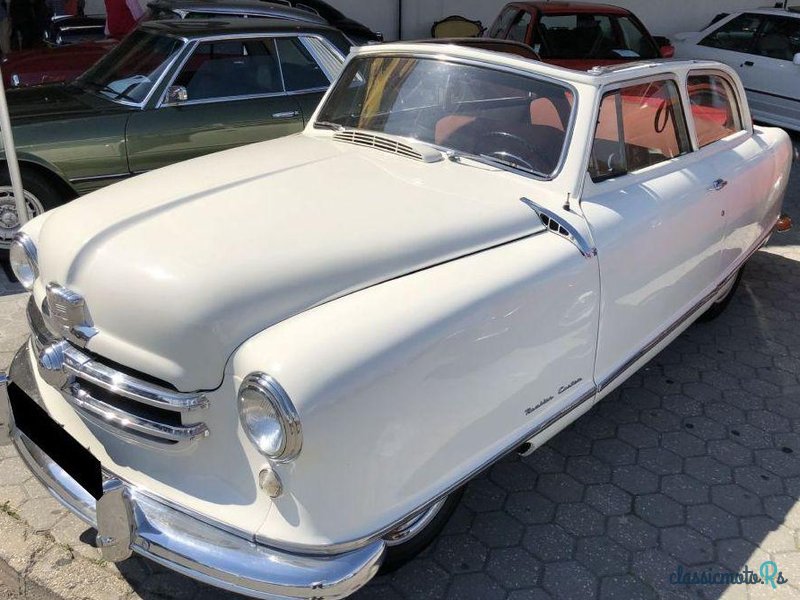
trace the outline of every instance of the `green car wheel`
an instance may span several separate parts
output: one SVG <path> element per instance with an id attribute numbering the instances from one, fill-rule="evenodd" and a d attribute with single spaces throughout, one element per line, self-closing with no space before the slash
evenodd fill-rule
<path id="1" fill-rule="evenodd" d="M 28 172 L 22 172 L 24 192 L 29 218 L 32 218 L 41 214 L 45 211 L 56 207 L 63 203 L 63 199 L 57 190 L 45 179 L 36 173 Z M 20 224 L 10 179 L 7 173 L 2 173 L 0 177 L 0 256 L 6 257 L 13 237 L 20 228 Z"/>

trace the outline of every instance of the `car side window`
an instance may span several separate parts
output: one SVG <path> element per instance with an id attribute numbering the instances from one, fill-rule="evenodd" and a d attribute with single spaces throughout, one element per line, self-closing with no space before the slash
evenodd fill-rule
<path id="1" fill-rule="evenodd" d="M 511 26 L 505 39 L 526 43 L 528 29 L 532 19 L 531 14 L 526 11 L 522 11 L 518 17 Z"/>
<path id="2" fill-rule="evenodd" d="M 753 53 L 759 55 L 782 60 L 792 61 L 795 54 L 800 52 L 800 18 L 782 17 L 767 17 L 753 47 Z"/>
<path id="3" fill-rule="evenodd" d="M 689 152 L 691 148 L 677 86 L 672 80 L 661 80 L 626 87 L 605 94 L 600 106 L 589 168 L 590 177 L 596 181 L 618 176 L 666 161 Z"/>
<path id="4" fill-rule="evenodd" d="M 508 29 L 512 21 L 519 11 L 513 7 L 509 7 L 504 9 L 491 26 L 488 32 L 488 37 L 501 37 Z"/>
<path id="5" fill-rule="evenodd" d="M 762 22 L 762 15 L 744 13 L 729 21 L 704 38 L 699 45 L 739 52 L 751 53 L 754 40 Z"/>
<path id="6" fill-rule="evenodd" d="M 278 49 L 278 53 L 286 91 L 298 91 L 325 88 L 331 84 L 328 77 L 299 39 L 295 37 L 280 37 L 275 40 Z"/>
<path id="7" fill-rule="evenodd" d="M 243 97 L 284 92 L 273 41 L 269 39 L 261 40 L 217 41 L 201 43 L 185 64 L 173 83 L 186 88 L 188 101 Z"/>
<path id="8" fill-rule="evenodd" d="M 735 93 L 729 82 L 721 76 L 708 74 L 689 75 L 687 82 L 687 89 L 699 147 L 705 146 L 743 129 L 741 117 Z"/>

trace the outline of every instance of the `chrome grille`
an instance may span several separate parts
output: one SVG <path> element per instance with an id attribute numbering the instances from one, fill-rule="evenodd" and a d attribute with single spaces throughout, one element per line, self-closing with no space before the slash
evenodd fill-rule
<path id="1" fill-rule="evenodd" d="M 38 354 L 38 371 L 45 381 L 63 392 L 67 400 L 83 418 L 127 441 L 165 448 L 183 447 L 207 436 L 209 432 L 207 426 L 199 420 L 200 414 L 208 405 L 207 397 L 200 393 L 181 393 L 153 383 L 116 369 L 65 340 L 54 335 L 48 327 L 32 296 L 26 309 L 34 346 Z"/>

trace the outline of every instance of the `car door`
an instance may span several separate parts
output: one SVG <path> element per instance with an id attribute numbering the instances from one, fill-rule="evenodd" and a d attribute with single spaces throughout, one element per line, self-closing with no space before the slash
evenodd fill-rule
<path id="1" fill-rule="evenodd" d="M 608 390 L 646 354 L 719 278 L 720 260 L 725 223 L 721 208 L 708 197 L 708 188 L 716 178 L 713 168 L 694 154 L 687 126 L 677 80 L 661 77 L 605 91 L 600 107 L 587 179 L 580 204 L 592 230 L 600 264 L 603 300 L 601 310 L 596 372 L 596 380 L 601 390 Z"/>
<path id="2" fill-rule="evenodd" d="M 245 144 L 283 136 L 300 131 L 305 126 L 298 97 L 285 91 L 275 41 L 271 36 L 236 39 L 229 38 L 201 41 L 178 71 L 163 98 L 152 108 L 132 115 L 127 130 L 129 167 L 132 172 L 139 173 L 198 156 Z"/>
<path id="3" fill-rule="evenodd" d="M 744 120 L 741 101 L 738 97 L 737 86 L 723 72 L 711 70 L 693 70 L 687 76 L 688 120 L 696 141 L 698 159 L 708 163 L 713 170 L 714 181 L 708 187 L 708 201 L 724 214 L 726 226 L 721 255 L 720 272 L 726 275 L 739 264 L 744 255 L 765 233 L 764 227 L 760 228 L 755 224 L 769 222 L 768 213 L 772 208 L 765 203 L 755 203 L 751 200 L 761 193 L 758 183 L 773 180 L 771 161 L 763 160 L 763 147 L 754 137 Z"/>
<path id="4" fill-rule="evenodd" d="M 800 16 L 786 16 L 766 15 L 752 47 L 752 54 L 743 60 L 740 68 L 752 111 L 755 118 L 778 124 L 797 126 L 800 122 L 800 65 L 793 63 L 794 55 L 800 53 Z"/>

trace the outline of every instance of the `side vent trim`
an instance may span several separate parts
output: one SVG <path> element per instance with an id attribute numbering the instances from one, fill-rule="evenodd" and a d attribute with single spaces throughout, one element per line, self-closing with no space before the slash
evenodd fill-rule
<path id="1" fill-rule="evenodd" d="M 334 133 L 333 139 L 339 141 L 377 149 L 427 163 L 432 163 L 442 161 L 443 157 L 442 153 L 432 148 L 419 144 L 398 141 L 392 138 L 355 130 L 347 130 Z"/>
<path id="2" fill-rule="evenodd" d="M 520 200 L 534 211 L 540 219 L 545 228 L 550 232 L 566 239 L 576 246 L 583 256 L 588 259 L 597 256 L 597 249 L 590 242 L 587 238 L 565 220 L 555 213 L 523 196 Z"/>

